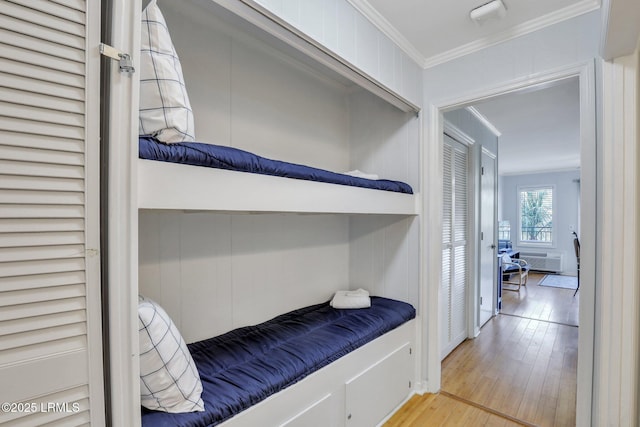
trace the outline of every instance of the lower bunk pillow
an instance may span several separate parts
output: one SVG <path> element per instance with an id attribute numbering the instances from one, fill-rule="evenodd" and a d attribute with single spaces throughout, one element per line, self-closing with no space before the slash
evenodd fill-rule
<path id="1" fill-rule="evenodd" d="M 222 335 L 188 345 L 200 375 L 203 386 L 202 398 L 205 406 L 205 412 L 175 414 L 142 410 L 142 425 L 150 427 L 196 427 L 217 425 L 273 394 L 301 380 L 312 373 L 415 317 L 415 309 L 410 304 L 380 297 L 371 297 L 371 307 L 364 309 L 337 310 L 324 303 L 295 310 L 258 325 L 239 328 Z"/>
<path id="2" fill-rule="evenodd" d="M 411 186 L 403 182 L 388 180 L 372 180 L 334 172 L 303 165 L 265 158 L 246 151 L 231 147 L 196 142 L 164 144 L 149 136 L 140 136 L 139 141 L 139 158 L 153 160 L 238 171 L 337 184 L 403 193 L 414 194 Z"/>

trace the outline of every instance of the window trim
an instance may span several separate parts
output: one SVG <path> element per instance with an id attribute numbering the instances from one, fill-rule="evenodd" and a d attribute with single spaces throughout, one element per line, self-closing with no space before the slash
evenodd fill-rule
<path id="1" fill-rule="evenodd" d="M 553 184 L 539 185 L 526 185 L 518 186 L 516 195 L 517 205 L 517 219 L 518 223 L 517 228 L 517 243 L 518 247 L 543 248 L 556 248 L 557 244 L 557 220 L 556 185 Z M 522 219 L 521 192 L 526 191 L 543 190 L 541 189 L 550 189 L 552 193 L 551 201 L 552 211 L 551 242 L 542 242 L 527 240 L 522 240 Z"/>

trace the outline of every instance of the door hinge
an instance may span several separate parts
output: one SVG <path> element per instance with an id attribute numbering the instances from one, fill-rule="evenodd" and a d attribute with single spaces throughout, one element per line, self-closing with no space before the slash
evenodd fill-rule
<path id="1" fill-rule="evenodd" d="M 480 300 L 480 305 L 484 304 L 483 303 L 483 299 L 481 295 Z"/>
<path id="2" fill-rule="evenodd" d="M 481 237 L 480 235 L 482 241 L 483 239 L 484 241 L 484 235 L 482 231 L 481 233 Z"/>
<path id="3" fill-rule="evenodd" d="M 100 43 L 99 48 L 101 54 L 105 56 L 113 59 L 119 61 L 119 68 L 120 72 L 130 75 L 134 73 L 135 69 L 133 65 L 131 57 L 129 54 L 121 52 L 115 48 L 111 46 L 104 43 Z"/>
<path id="4" fill-rule="evenodd" d="M 484 166 L 482 166 L 481 169 L 481 175 L 484 175 L 485 171 L 484 170 Z"/>

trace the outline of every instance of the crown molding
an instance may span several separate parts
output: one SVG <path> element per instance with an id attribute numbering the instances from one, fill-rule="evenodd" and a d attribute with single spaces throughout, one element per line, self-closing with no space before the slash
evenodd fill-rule
<path id="1" fill-rule="evenodd" d="M 526 22 L 504 31 L 479 39 L 456 48 L 427 58 L 410 42 L 382 15 L 366 0 L 347 0 L 351 5 L 397 45 L 401 50 L 424 69 L 433 67 L 478 51 L 483 49 L 533 32 L 598 9 L 601 7 L 601 0 L 584 0 L 535 19 Z"/>
<path id="2" fill-rule="evenodd" d="M 424 68 L 423 64 L 426 62 L 425 56 L 410 42 L 381 14 L 366 0 L 347 0 L 350 4 L 386 36 L 390 39 L 407 55 L 420 66 Z"/>
<path id="3" fill-rule="evenodd" d="M 475 117 L 491 132 L 497 137 L 499 137 L 502 135 L 500 131 L 482 114 L 473 106 L 469 106 L 465 108 L 469 112 Z"/>
<path id="4" fill-rule="evenodd" d="M 475 52 L 490 46 L 510 40 L 578 16 L 598 9 L 601 5 L 601 0 L 585 0 L 532 20 L 526 22 L 504 31 L 474 41 L 443 53 L 427 58 L 422 64 L 423 68 L 429 68 Z"/>

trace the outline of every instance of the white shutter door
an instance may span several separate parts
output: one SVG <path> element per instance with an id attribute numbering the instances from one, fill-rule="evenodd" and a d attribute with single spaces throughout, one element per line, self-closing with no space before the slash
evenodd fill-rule
<path id="1" fill-rule="evenodd" d="M 466 289 L 468 280 L 467 249 L 468 225 L 468 168 L 467 164 L 468 148 L 463 144 L 455 143 L 453 160 L 454 170 L 454 209 L 453 244 L 454 258 L 451 299 L 452 322 L 451 329 L 451 340 L 454 347 L 466 339 L 466 320 L 467 316 L 466 305 Z"/>
<path id="2" fill-rule="evenodd" d="M 0 425 L 104 425 L 99 264 L 99 162 L 99 60 L 96 53 L 99 30 L 99 2 L 93 2 L 91 11 L 84 0 L 0 0 L 0 385 L 0 401 L 14 404 L 0 409 Z"/>
<path id="3" fill-rule="evenodd" d="M 452 256 L 453 252 L 452 241 L 453 219 L 453 178 L 452 159 L 453 151 L 451 145 L 448 144 L 445 136 L 445 143 L 443 147 L 443 231 L 442 240 L 443 238 L 442 252 L 442 280 L 440 288 L 439 306 L 440 330 L 440 343 L 441 355 L 444 357 L 448 352 L 441 354 L 449 347 L 451 334 L 451 290 L 452 268 Z"/>
<path id="4" fill-rule="evenodd" d="M 443 149 L 443 224 L 442 281 L 440 291 L 440 340 L 441 358 L 443 358 L 467 337 L 466 325 L 466 288 L 468 279 L 467 268 L 468 199 L 468 148 L 445 135 Z"/>

